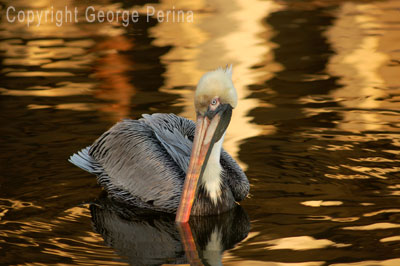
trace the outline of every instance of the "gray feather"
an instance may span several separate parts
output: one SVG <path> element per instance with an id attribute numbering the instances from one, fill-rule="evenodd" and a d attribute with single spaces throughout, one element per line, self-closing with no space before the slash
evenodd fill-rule
<path id="1" fill-rule="evenodd" d="M 142 121 L 132 120 L 125 120 L 118 123 L 100 137 L 92 146 L 89 153 L 97 162 L 101 164 L 108 176 L 111 184 L 122 191 L 126 191 L 138 200 L 148 204 L 155 209 L 170 212 L 174 212 L 178 206 L 185 173 L 177 167 L 175 162 L 161 146 L 152 129 L 147 124 Z"/>
<path id="2" fill-rule="evenodd" d="M 89 152 L 90 146 L 89 146 L 76 153 L 71 156 L 70 157 L 68 161 L 88 172 L 94 174 L 100 174 L 104 171 L 101 166 L 89 155 Z"/>
<path id="3" fill-rule="evenodd" d="M 173 159 L 180 167 L 186 174 L 189 162 L 191 153 L 192 143 L 193 141 L 188 139 L 188 134 L 193 138 L 195 127 L 193 122 L 189 120 L 186 121 L 181 119 L 177 116 L 172 114 L 168 115 L 162 114 L 154 114 L 152 115 L 144 114 L 142 120 L 152 128 L 157 138 Z"/>
<path id="4" fill-rule="evenodd" d="M 71 156 L 70 161 L 81 168 L 98 176 L 98 181 L 109 193 L 113 197 L 136 206 L 168 212 L 175 212 L 178 207 L 186 171 L 188 167 L 195 130 L 195 122 L 172 114 L 154 114 L 152 115 L 145 115 L 139 120 L 124 120 L 116 124 L 95 141 L 93 145 Z M 248 194 L 249 184 L 246 176 L 231 156 L 222 149 L 221 156 L 221 164 L 224 170 L 223 177 L 231 191 L 236 201 L 240 201 Z"/>

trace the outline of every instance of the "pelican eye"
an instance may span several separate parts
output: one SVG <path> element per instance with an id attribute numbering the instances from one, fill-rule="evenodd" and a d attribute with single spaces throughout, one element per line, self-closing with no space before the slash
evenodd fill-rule
<path id="1" fill-rule="evenodd" d="M 216 105 L 218 102 L 216 98 L 215 98 L 211 100 L 211 105 Z"/>

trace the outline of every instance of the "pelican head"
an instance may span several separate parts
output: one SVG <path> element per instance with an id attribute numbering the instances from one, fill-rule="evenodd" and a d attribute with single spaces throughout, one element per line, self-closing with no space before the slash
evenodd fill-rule
<path id="1" fill-rule="evenodd" d="M 187 222 L 189 218 L 199 182 L 202 178 L 208 162 L 209 157 L 215 143 L 219 141 L 220 145 L 231 118 L 232 110 L 237 104 L 237 95 L 232 80 L 232 66 L 225 69 L 219 68 L 203 75 L 197 86 L 195 94 L 195 106 L 197 118 L 196 121 L 196 128 L 189 165 L 187 172 L 180 203 L 176 217 L 176 222 Z"/>

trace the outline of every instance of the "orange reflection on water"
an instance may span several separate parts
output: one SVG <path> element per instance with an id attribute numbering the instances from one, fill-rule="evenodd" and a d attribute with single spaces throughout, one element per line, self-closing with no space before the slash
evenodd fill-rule
<path id="1" fill-rule="evenodd" d="M 330 221 L 343 223 L 347 223 L 356 221 L 360 219 L 359 217 L 352 217 L 336 218 L 329 216 L 310 216 L 306 219 L 311 220 L 323 221 L 325 220 Z"/>
<path id="2" fill-rule="evenodd" d="M 4 223 L 1 221 L 5 215 L 10 211 L 8 210 L 20 210 L 24 208 L 29 208 L 42 209 L 42 207 L 34 204 L 34 203 L 31 202 L 21 201 L 13 199 L 8 199 L 0 198 L 0 223 Z"/>
<path id="3" fill-rule="evenodd" d="M 101 81 L 98 88 L 93 95 L 98 98 L 112 101 L 112 103 L 99 108 L 102 112 L 114 113 L 114 121 L 118 121 L 123 118 L 127 118 L 130 113 L 130 109 L 131 97 L 135 94 L 135 90 L 126 72 L 132 69 L 132 62 L 118 52 L 132 49 L 132 44 L 130 40 L 123 36 L 114 36 L 116 37 L 109 38 L 101 42 L 95 46 L 94 51 L 104 55 L 99 57 L 96 61 L 94 69 L 95 75 Z"/>
<path id="4" fill-rule="evenodd" d="M 362 216 L 369 217 L 377 215 L 384 213 L 399 213 L 400 211 L 400 209 L 384 209 L 386 210 L 382 210 L 374 212 L 368 213 L 366 213 Z"/>
<path id="5" fill-rule="evenodd" d="M 359 172 L 376 178 L 386 179 L 387 177 L 384 175 L 392 173 L 396 173 L 400 171 L 400 167 L 382 168 L 384 167 L 373 167 L 359 166 L 345 165 L 341 165 L 341 167 L 349 169 L 355 172 Z"/>
<path id="6" fill-rule="evenodd" d="M 24 90 L 8 90 L 0 88 L 0 92 L 4 95 L 21 96 L 29 96 L 50 97 L 62 97 L 74 95 L 80 95 L 91 94 L 91 90 L 94 85 L 89 83 L 87 84 L 82 83 L 76 84 L 66 82 L 56 84 L 57 88 L 53 88 L 45 86 L 38 86 L 30 87 Z"/>
<path id="7" fill-rule="evenodd" d="M 312 207 L 330 206 L 338 206 L 343 204 L 343 202 L 339 201 L 330 201 L 316 200 L 312 200 L 314 201 L 309 201 L 301 202 L 302 205 Z"/>
<path id="8" fill-rule="evenodd" d="M 343 247 L 349 245 L 343 244 L 338 244 L 330 240 L 326 239 L 316 239 L 312 237 L 308 236 L 299 236 L 295 237 L 291 237 L 283 238 L 272 240 L 266 242 L 267 246 L 266 249 L 271 250 L 287 249 L 296 250 L 304 250 L 319 249 L 326 248 L 330 246 L 335 247 Z"/>
<path id="9" fill-rule="evenodd" d="M 363 226 L 354 226 L 344 227 L 341 229 L 348 230 L 360 230 L 362 231 L 367 230 L 365 231 L 374 230 L 391 229 L 400 227 L 400 224 L 388 223 L 374 223 L 376 224 L 371 224 Z"/>
<path id="10" fill-rule="evenodd" d="M 100 81 L 100 85 L 96 88 L 97 83 L 94 79 L 91 84 L 79 83 L 75 87 L 60 83 L 53 87 L 46 86 L 29 88 L 24 90 L 9 90 L 1 89 L 0 94 L 18 96 L 61 97 L 77 95 L 94 94 L 97 98 L 113 101 L 109 104 L 67 103 L 53 105 L 29 104 L 28 109 L 39 109 L 48 108 L 87 111 L 95 109 L 114 114 L 113 121 L 117 121 L 124 117 L 128 117 L 130 112 L 130 99 L 135 91 L 125 73 L 132 68 L 132 62 L 118 52 L 132 49 L 132 42 L 124 37 L 125 29 L 118 24 L 104 23 L 99 27 L 98 23 L 84 24 L 86 23 L 67 22 L 58 27 L 55 21 L 50 19 L 46 20 L 42 19 L 40 27 L 34 26 L 39 21 L 34 21 L 33 26 L 27 27 L 26 23 L 8 23 L 3 21 L 1 26 L 8 30 L 2 32 L 3 39 L 0 44 L 0 48 L 7 50 L 7 58 L 2 62 L 6 67 L 1 70 L 7 77 L 52 77 L 56 78 L 65 77 L 75 77 L 75 72 L 89 72 L 91 65 L 95 65 L 94 69 L 95 75 Z M 31 8 L 40 11 L 53 11 L 78 8 L 78 22 L 86 21 L 85 12 L 87 4 L 68 0 L 55 2 L 42 0 L 33 2 L 25 1 L 20 1 L 13 4 L 16 10 Z M 121 4 L 113 4 L 107 5 L 105 2 L 102 6 L 96 4 L 95 9 L 116 10 L 121 8 Z M 92 36 L 103 36 L 102 41 L 96 44 Z M 27 43 L 15 38 L 15 32 L 19 32 L 16 36 L 27 39 Z M 37 67 L 33 70 L 26 67 Z"/>
<path id="11" fill-rule="evenodd" d="M 388 64 L 395 54 L 397 48 L 396 41 L 400 39 L 399 31 L 392 30 L 395 24 L 390 21 L 398 21 L 398 15 L 395 11 L 396 1 L 387 1 L 380 3 L 367 3 L 347 2 L 342 4 L 338 10 L 336 20 L 332 27 L 325 33 L 336 54 L 330 58 L 327 70 L 334 76 L 340 77 L 339 82 L 343 86 L 330 94 L 336 99 L 344 99 L 339 103 L 345 107 L 359 109 L 342 113 L 344 122 L 339 122 L 338 128 L 358 132 L 368 130 L 396 130 L 396 128 L 386 125 L 390 119 L 386 114 L 384 118 L 376 112 L 367 111 L 372 109 L 399 109 L 399 105 L 391 101 L 382 101 L 382 99 L 392 98 L 393 93 L 398 94 L 400 89 L 389 92 L 383 88 L 399 87 L 398 75 L 400 66 L 388 67 Z"/>
<path id="12" fill-rule="evenodd" d="M 324 261 L 320 261 L 300 262 L 294 262 L 286 263 L 271 261 L 265 261 L 247 260 L 243 260 L 241 261 L 224 263 L 224 265 L 233 266 L 231 265 L 240 266 L 246 266 L 250 265 L 259 266 L 320 266 L 325 264 L 325 262 Z"/>
<path id="13" fill-rule="evenodd" d="M 389 242 L 396 241 L 400 241 L 400 236 L 391 236 L 393 237 L 388 237 L 380 239 L 380 242 Z"/>
<path id="14" fill-rule="evenodd" d="M 348 263 L 342 264 L 343 263 L 333 264 L 329 265 L 331 266 L 396 266 L 400 265 L 400 259 L 388 259 L 390 260 L 376 261 L 366 261 L 360 262 Z"/>
<path id="15" fill-rule="evenodd" d="M 7 221 L 13 230 L 2 230 L 0 235 L 8 239 L 18 238 L 18 242 L 8 242 L 10 246 L 43 248 L 41 252 L 47 254 L 57 255 L 73 260 L 73 264 L 86 263 L 89 261 L 94 264 L 104 264 L 104 258 L 109 258 L 107 264 L 114 265 L 125 265 L 125 263 L 115 261 L 115 254 L 111 249 L 104 247 L 102 237 L 98 234 L 93 232 L 89 223 L 90 217 L 90 213 L 87 206 L 73 207 L 66 210 L 56 217 L 48 221 L 42 221 L 42 219 L 35 217 L 26 217 L 17 222 L 11 221 Z M 31 204 L 23 202 L 13 201 L 13 207 L 21 204 L 25 207 L 37 207 Z M 44 235 L 47 237 L 41 238 L 31 237 L 32 233 Z M 80 233 L 76 235 L 72 233 L 77 229 Z M 56 237 L 53 232 L 58 232 Z M 75 236 L 70 238 L 70 234 Z M 81 222 L 84 218 L 84 223 Z M 93 252 L 94 249 L 98 252 Z"/>

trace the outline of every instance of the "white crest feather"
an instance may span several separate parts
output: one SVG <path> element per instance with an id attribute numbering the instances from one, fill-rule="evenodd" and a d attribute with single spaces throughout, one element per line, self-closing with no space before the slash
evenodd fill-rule
<path id="1" fill-rule="evenodd" d="M 232 78 L 233 70 L 233 64 L 228 65 L 227 63 L 226 67 L 225 72 L 230 75 L 231 79 Z"/>

